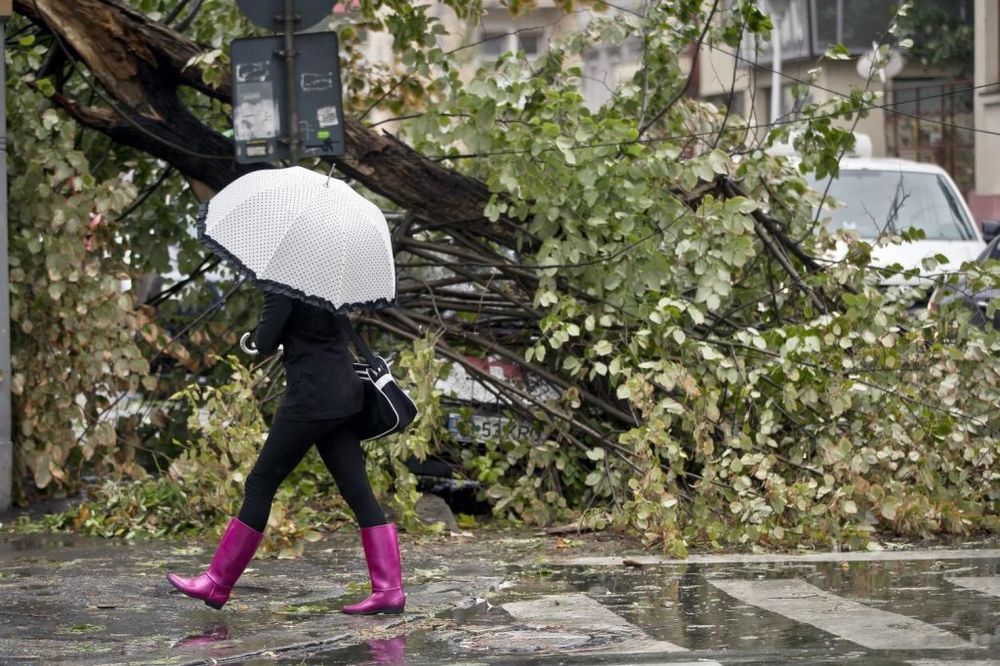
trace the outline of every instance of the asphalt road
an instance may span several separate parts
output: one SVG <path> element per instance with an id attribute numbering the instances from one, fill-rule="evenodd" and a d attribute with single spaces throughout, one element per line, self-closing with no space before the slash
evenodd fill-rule
<path id="1" fill-rule="evenodd" d="M 987 543 L 963 549 L 876 553 L 820 553 L 803 556 L 700 556 L 681 562 L 643 555 L 602 537 L 558 539 L 525 532 L 480 532 L 463 537 L 421 541 L 403 538 L 409 602 L 404 616 L 367 618 L 342 616 L 337 608 L 361 595 L 364 567 L 354 535 L 341 532 L 313 545 L 299 561 L 257 559 L 239 584 L 229 605 L 221 612 L 175 594 L 163 578 L 166 571 L 194 571 L 211 556 L 210 548 L 167 542 L 126 543 L 68 536 L 0 536 L 0 664 L 15 664 L 700 664 L 704 666 L 748 664 L 896 664 L 912 666 L 1000 666 L 1000 550 Z"/>

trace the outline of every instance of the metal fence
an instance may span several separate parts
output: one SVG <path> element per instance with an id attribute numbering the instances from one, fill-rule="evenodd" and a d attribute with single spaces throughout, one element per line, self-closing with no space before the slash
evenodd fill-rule
<path id="1" fill-rule="evenodd" d="M 972 80 L 931 80 L 909 81 L 896 79 L 891 89 L 886 92 L 886 121 L 887 153 L 894 157 L 938 164 L 950 174 L 964 194 L 975 188 L 974 90 Z"/>

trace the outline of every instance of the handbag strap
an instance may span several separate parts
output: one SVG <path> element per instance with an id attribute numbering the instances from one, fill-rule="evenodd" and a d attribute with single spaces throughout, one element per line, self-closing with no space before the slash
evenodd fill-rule
<path id="1" fill-rule="evenodd" d="M 369 365 L 378 368 L 379 364 L 376 358 L 364 340 L 358 333 L 347 316 L 337 316 L 337 322 L 341 329 L 348 335 L 350 339 Z"/>

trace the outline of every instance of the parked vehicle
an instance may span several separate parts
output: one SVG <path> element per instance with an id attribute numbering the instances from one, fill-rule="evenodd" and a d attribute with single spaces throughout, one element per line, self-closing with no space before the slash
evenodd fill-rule
<path id="1" fill-rule="evenodd" d="M 1000 298 L 1000 287 L 975 292 L 971 292 L 967 287 L 967 281 L 963 276 L 955 287 L 943 286 L 936 290 L 929 303 L 930 312 L 936 312 L 943 308 L 955 305 L 968 308 L 972 313 L 970 320 L 974 325 L 981 326 L 992 325 L 994 329 L 1000 330 L 1000 310 L 991 319 L 986 312 L 990 302 Z M 975 262 L 982 263 L 990 259 L 1000 261 L 1000 237 L 997 233 L 1000 229 L 1000 224 L 994 223 L 984 225 L 984 231 L 993 236 L 986 248 L 977 258 Z"/>
<path id="2" fill-rule="evenodd" d="M 884 287 L 901 286 L 935 286 L 934 275 L 957 270 L 965 262 L 974 260 L 984 250 L 985 242 L 960 191 L 948 174 L 937 165 L 892 158 L 872 158 L 872 140 L 865 134 L 855 133 L 855 149 L 842 159 L 838 176 L 832 179 L 809 179 L 812 188 L 827 195 L 821 215 L 830 230 L 849 229 L 872 246 L 872 265 L 883 269 L 899 264 L 902 270 L 882 276 L 881 283 Z M 924 239 L 898 244 L 879 243 L 882 238 L 911 228 L 923 230 Z M 793 138 L 770 147 L 768 153 L 798 161 L 800 157 L 795 150 Z M 923 260 L 943 254 L 948 260 L 930 269 L 923 268 Z M 842 246 L 825 258 L 835 261 L 843 258 L 847 248 Z M 919 274 L 911 278 L 902 274 L 918 268 Z"/>
<path id="3" fill-rule="evenodd" d="M 898 264 L 904 271 L 919 269 L 918 277 L 905 277 L 902 272 L 882 277 L 882 285 L 934 286 L 931 276 L 957 270 L 963 262 L 974 260 L 985 249 L 985 242 L 958 188 L 945 171 L 936 165 L 903 160 L 860 157 L 842 159 L 839 176 L 829 181 L 812 182 L 813 188 L 822 193 L 829 183 L 828 196 L 837 201 L 836 206 L 824 204 L 824 214 L 829 230 L 848 229 L 872 245 L 873 266 L 886 267 Z M 924 239 L 898 244 L 879 243 L 878 239 L 913 228 L 921 229 Z M 948 259 L 928 270 L 923 267 L 923 259 L 942 255 Z"/>

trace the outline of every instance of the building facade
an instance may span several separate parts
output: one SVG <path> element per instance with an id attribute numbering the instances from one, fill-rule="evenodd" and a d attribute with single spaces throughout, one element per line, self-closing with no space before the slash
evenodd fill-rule
<path id="1" fill-rule="evenodd" d="M 873 156 L 889 156 L 939 164 L 948 170 L 965 193 L 975 187 L 973 84 L 952 66 L 926 66 L 895 51 L 887 68 L 872 72 L 872 52 L 877 45 L 893 43 L 886 30 L 895 16 L 897 0 L 761 0 L 762 7 L 769 12 L 775 2 L 788 6 L 781 21 L 776 20 L 781 42 L 781 66 L 776 62 L 771 44 L 745 40 L 737 54 L 727 47 L 705 46 L 699 56 L 700 97 L 721 105 L 731 105 L 763 136 L 772 120 L 770 109 L 773 70 L 780 69 L 779 121 L 792 121 L 803 104 L 828 102 L 860 88 L 880 92 L 880 98 L 857 123 L 856 130 L 871 137 Z M 957 20 L 972 21 L 972 0 L 917 0 L 947 12 Z M 824 59 L 825 52 L 836 43 L 845 45 L 848 59 Z"/>
<path id="2" fill-rule="evenodd" d="M 442 43 L 443 48 L 453 49 L 472 44 L 463 56 L 464 61 L 463 74 L 470 78 L 478 67 L 495 62 L 503 53 L 522 50 L 529 60 L 539 57 L 552 41 L 585 29 L 594 14 L 584 7 L 568 13 L 554 0 L 539 0 L 531 10 L 514 17 L 500 0 L 487 0 L 484 4 L 485 13 L 477 25 L 459 20 L 450 9 L 437 2 L 434 13 L 445 25 L 449 34 Z M 619 45 L 597 45 L 586 52 L 580 64 L 583 71 L 582 92 L 590 108 L 596 109 L 610 99 L 615 89 L 634 75 L 641 63 L 641 46 L 636 40 Z M 641 0 L 621 0 L 601 12 L 600 16 L 613 16 L 624 11 L 635 11 L 642 5 Z"/>
<path id="3" fill-rule="evenodd" d="M 978 220 L 1000 220 L 1000 137 L 1000 92 L 1000 18 L 1000 0 L 975 0 L 975 81 L 974 102 L 975 126 L 978 130 L 975 139 L 975 161 L 976 167 L 975 190 L 968 196 L 970 207 Z"/>
<path id="4" fill-rule="evenodd" d="M 777 103 L 778 122 L 793 122 L 804 104 L 825 102 L 865 87 L 881 95 L 853 129 L 870 136 L 873 156 L 889 156 L 939 164 L 949 172 L 970 201 L 978 218 L 1000 218 L 1000 162 L 988 158 L 1000 153 L 1000 137 L 974 131 L 976 127 L 1000 131 L 1000 88 L 976 88 L 1000 80 L 999 36 L 1000 32 L 1000 0 L 915 0 L 921 8 L 934 8 L 958 21 L 971 24 L 975 15 L 975 78 L 953 66 L 927 66 L 899 51 L 884 72 L 871 72 L 871 53 L 878 44 L 891 44 L 895 38 L 886 31 L 896 15 L 898 0 L 760 0 L 763 9 L 774 17 L 784 12 L 775 32 L 780 36 L 781 55 L 776 60 L 771 43 L 745 39 L 738 50 L 708 43 L 682 57 L 684 65 L 694 69 L 692 95 L 732 110 L 745 118 L 761 139 L 773 123 L 771 91 L 774 70 L 779 69 L 781 90 Z M 448 33 L 440 39 L 442 48 L 455 51 L 466 79 L 508 51 L 522 50 L 530 60 L 541 55 L 551 41 L 585 28 L 594 15 L 584 7 L 568 13 L 554 0 L 539 0 L 529 12 L 513 17 L 500 0 L 487 0 L 481 20 L 460 19 L 442 3 L 432 3 L 429 11 L 443 22 Z M 641 44 L 628 42 L 618 45 L 596 45 L 583 54 L 581 91 L 592 110 L 609 101 L 616 87 L 632 78 L 641 65 Z M 371 61 L 388 62 L 393 57 L 387 35 L 380 35 L 369 44 Z M 600 15 L 641 10 L 642 0 L 620 0 Z M 847 48 L 846 59 L 828 59 L 823 56 L 836 43 Z"/>

